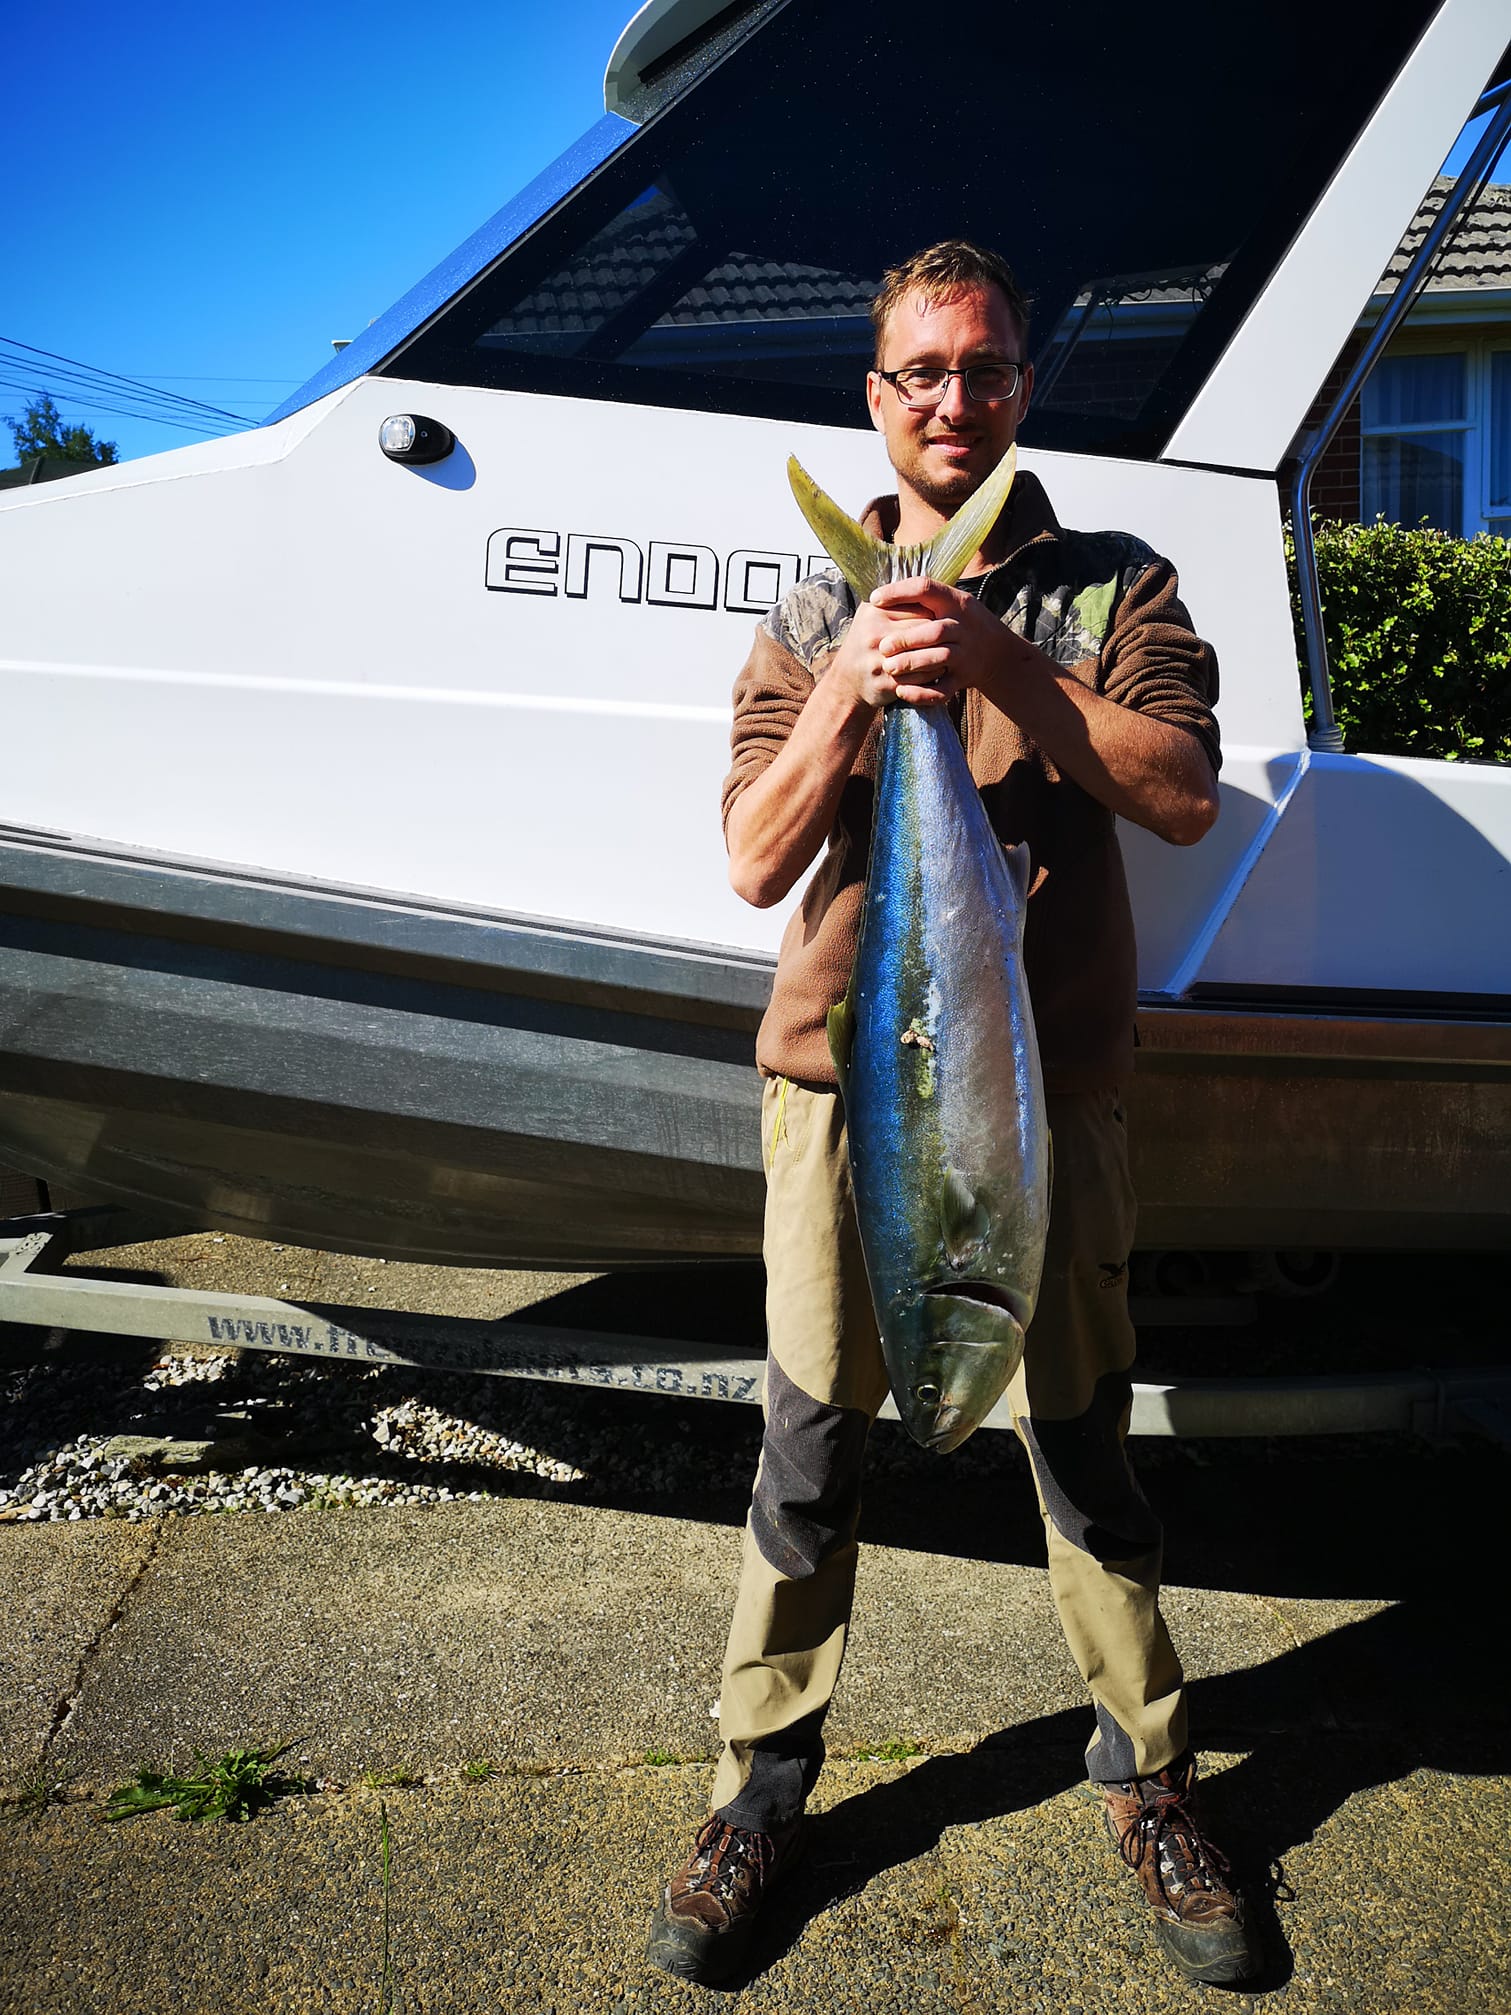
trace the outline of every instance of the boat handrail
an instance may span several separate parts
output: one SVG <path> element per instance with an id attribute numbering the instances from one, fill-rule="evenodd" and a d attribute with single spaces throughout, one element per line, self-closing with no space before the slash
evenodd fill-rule
<path id="1" fill-rule="evenodd" d="M 1310 510 L 1311 483 L 1318 464 L 1400 324 L 1422 290 L 1435 259 L 1462 212 L 1477 199 L 1511 131 L 1511 83 L 1496 84 L 1480 95 L 1470 119 L 1490 113 L 1489 121 L 1462 172 L 1446 192 L 1440 213 L 1432 223 L 1324 417 L 1306 438 L 1299 453 L 1291 485 L 1291 517 L 1299 595 L 1313 707 L 1308 743 L 1313 750 L 1342 753 L 1346 744 L 1336 721 Z"/>

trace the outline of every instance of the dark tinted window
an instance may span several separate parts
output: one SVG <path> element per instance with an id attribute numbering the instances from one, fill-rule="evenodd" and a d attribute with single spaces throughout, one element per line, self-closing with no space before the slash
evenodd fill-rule
<path id="1" fill-rule="evenodd" d="M 670 109 L 384 367 L 403 376 L 865 425 L 859 387 L 872 357 L 868 303 L 884 268 L 940 237 L 966 235 L 1006 252 L 1036 304 L 1031 342 L 1040 380 L 1024 438 L 1032 444 L 1142 454 L 1157 452 L 1433 10 L 1430 0 L 1339 0 L 1325 8 L 1290 0 L 1240 0 L 1223 11 L 1219 34 L 1207 0 L 1178 0 L 1144 13 L 1098 0 L 1024 7 L 965 0 L 933 21 L 912 0 L 795 0 Z"/>

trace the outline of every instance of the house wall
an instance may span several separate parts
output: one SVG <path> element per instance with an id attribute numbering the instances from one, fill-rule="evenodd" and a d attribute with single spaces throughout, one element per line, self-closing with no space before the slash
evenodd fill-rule
<path id="1" fill-rule="evenodd" d="M 1311 498 L 1314 515 L 1340 522 L 1357 522 L 1360 515 L 1360 465 L 1361 445 L 1359 401 L 1352 401 L 1313 476 Z M 1355 332 L 1334 366 L 1307 415 L 1291 449 L 1292 456 L 1329 411 L 1364 343 L 1363 333 Z M 1282 485 L 1285 508 L 1289 509 L 1289 486 Z"/>

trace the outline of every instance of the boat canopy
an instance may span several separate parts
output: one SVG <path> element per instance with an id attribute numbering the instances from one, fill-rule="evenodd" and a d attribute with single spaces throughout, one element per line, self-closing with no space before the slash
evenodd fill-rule
<path id="1" fill-rule="evenodd" d="M 963 0 L 942 32 L 902 0 L 791 0 L 709 23 L 729 44 L 714 62 L 696 47 L 685 87 L 380 366 L 402 378 L 866 426 L 859 385 L 873 354 L 868 304 L 886 267 L 941 237 L 967 236 L 1006 252 L 1032 299 L 1037 392 L 1023 438 L 1031 446 L 1140 457 L 1158 455 L 1435 12 L 1433 0 L 1345 0 L 1325 10 L 1293 0 L 1241 0 L 1215 36 L 1205 0 L 1171 0 L 1152 17 L 1103 0 L 1049 0 L 1034 10 Z"/>

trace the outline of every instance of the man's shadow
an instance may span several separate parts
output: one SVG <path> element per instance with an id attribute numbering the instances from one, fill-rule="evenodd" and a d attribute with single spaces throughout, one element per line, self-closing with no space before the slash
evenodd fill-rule
<path id="1" fill-rule="evenodd" d="M 1476 1534 L 1485 1545 L 1502 1525 L 1509 1468 L 1503 1456 L 1473 1449 L 1428 1458 L 1396 1451 L 1394 1459 L 1348 1459 L 1332 1468 L 1312 1451 L 1296 1460 L 1236 1456 L 1194 1476 L 1171 1470 L 1151 1493 L 1171 1529 L 1183 1533 L 1168 1582 L 1228 1590 L 1384 1599 L 1390 1606 L 1335 1627 L 1255 1666 L 1197 1679 L 1188 1687 L 1193 1740 L 1200 1749 L 1243 1752 L 1239 1762 L 1205 1781 L 1204 1801 L 1213 1837 L 1230 1857 L 1250 1899 L 1265 1953 L 1265 1972 L 1244 1991 L 1272 1991 L 1289 1979 L 1293 1965 L 1276 1903 L 1290 1900 L 1285 1857 L 1316 1834 L 1352 1795 L 1425 1769 L 1456 1775 L 1500 1775 L 1511 1771 L 1511 1727 L 1501 1673 L 1499 1611 L 1487 1599 Z M 945 1830 L 1027 1811 L 1084 1782 L 1090 1712 L 1076 1707 L 995 1732 L 966 1753 L 930 1758 L 829 1808 L 812 1820 L 807 1856 L 764 1927 L 751 1972 L 762 1971 L 796 1942 L 805 1925 L 885 1873 L 935 1850 Z M 1201 1522 L 1196 1514 L 1258 1476 L 1271 1485 L 1244 1577 L 1237 1576 L 1222 1522 Z M 1109 1910 L 1142 1908 L 1108 1841 L 1106 1898 Z M 1100 1810 L 1088 1800 L 1087 1823 L 1101 1828 Z"/>

